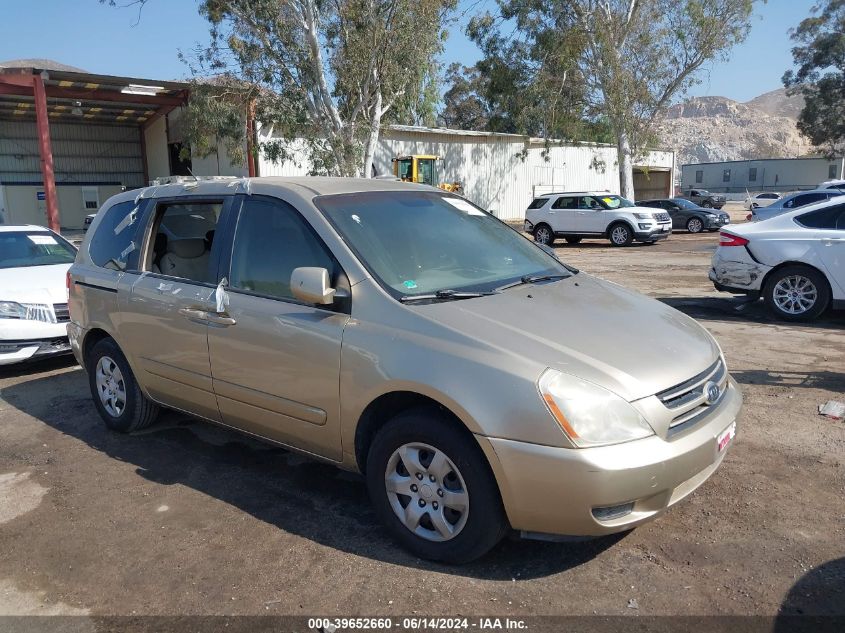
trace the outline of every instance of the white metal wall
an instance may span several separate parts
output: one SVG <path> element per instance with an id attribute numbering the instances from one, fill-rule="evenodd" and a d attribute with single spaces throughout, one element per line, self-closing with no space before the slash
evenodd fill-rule
<path id="1" fill-rule="evenodd" d="M 585 144 L 553 146 L 545 150 L 543 143 L 514 135 L 470 135 L 421 129 L 417 131 L 387 129 L 382 133 L 374 160 L 376 175 L 389 175 L 393 173 L 391 160 L 394 156 L 413 154 L 434 154 L 442 157 L 438 169 L 440 182 L 460 181 L 463 185 L 465 196 L 480 206 L 493 212 L 502 219 L 519 221 L 524 218 L 525 210 L 534 196 L 558 190 L 592 190 L 620 192 L 615 148 L 610 146 Z M 262 176 L 300 176 L 308 174 L 310 166 L 303 153 L 299 151 L 297 160 L 275 165 L 261 157 L 259 169 Z M 674 157 L 671 152 L 652 152 L 645 158 L 648 166 L 672 170 Z"/>

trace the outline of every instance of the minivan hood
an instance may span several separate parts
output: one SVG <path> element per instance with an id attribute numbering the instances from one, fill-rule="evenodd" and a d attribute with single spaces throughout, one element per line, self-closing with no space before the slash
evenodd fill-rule
<path id="1" fill-rule="evenodd" d="M 685 381 L 706 369 L 718 358 L 720 351 L 713 337 L 693 319 L 662 303 L 607 281 L 580 273 L 569 278 L 555 282 L 518 286 L 496 295 L 420 306 L 426 315 L 443 325 L 510 354 L 524 355 L 548 366 L 600 385 L 631 401 L 646 397 Z"/>

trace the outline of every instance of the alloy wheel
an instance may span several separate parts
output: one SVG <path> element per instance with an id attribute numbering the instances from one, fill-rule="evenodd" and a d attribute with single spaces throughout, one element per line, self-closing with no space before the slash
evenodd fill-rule
<path id="1" fill-rule="evenodd" d="M 611 234 L 611 238 L 615 244 L 624 244 L 628 239 L 628 229 L 622 226 L 618 226 L 613 229 Z"/>
<path id="2" fill-rule="evenodd" d="M 551 243 L 551 234 L 550 230 L 545 227 L 539 227 L 535 232 L 535 240 L 539 243 L 547 245 Z"/>
<path id="3" fill-rule="evenodd" d="M 469 496 L 465 482 L 458 468 L 443 451 L 424 443 L 407 443 L 395 450 L 388 461 L 385 473 L 385 488 L 389 502 L 396 516 L 409 531 L 426 540 L 434 542 L 443 542 L 455 538 L 466 525 L 469 511 Z"/>
<path id="4" fill-rule="evenodd" d="M 788 314 L 797 315 L 805 313 L 814 306 L 818 298 L 818 290 L 810 279 L 801 275 L 792 275 L 783 278 L 776 283 L 773 290 L 773 300 L 778 309 Z"/>
<path id="5" fill-rule="evenodd" d="M 703 229 L 703 224 L 701 220 L 697 218 L 693 218 L 689 220 L 687 228 L 692 233 L 700 233 Z"/>
<path id="6" fill-rule="evenodd" d="M 126 408 L 126 387 L 121 370 L 114 360 L 108 356 L 102 356 L 97 363 L 95 376 L 98 394 L 101 403 L 107 412 L 114 417 L 119 417 Z"/>

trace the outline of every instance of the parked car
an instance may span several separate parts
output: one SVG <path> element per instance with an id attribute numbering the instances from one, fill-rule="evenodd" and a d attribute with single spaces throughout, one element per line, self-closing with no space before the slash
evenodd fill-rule
<path id="1" fill-rule="evenodd" d="M 845 190 L 845 180 L 841 179 L 833 179 L 821 183 L 815 188 L 820 189 L 838 189 Z"/>
<path id="2" fill-rule="evenodd" d="M 749 194 L 744 203 L 744 207 L 749 210 L 764 207 L 768 207 L 776 201 L 781 198 L 781 194 L 774 192 L 762 192 L 753 195 Z"/>
<path id="3" fill-rule="evenodd" d="M 672 228 L 686 230 L 692 233 L 699 233 L 705 230 L 716 231 L 730 223 L 730 217 L 727 213 L 719 212 L 703 208 L 684 198 L 669 198 L 638 201 L 636 206 L 658 208 L 667 211 L 672 221 Z"/>
<path id="4" fill-rule="evenodd" d="M 726 204 L 726 197 L 722 195 L 711 193 L 704 189 L 692 189 L 683 193 L 680 197 L 685 198 L 698 205 L 704 208 L 711 208 L 720 209 Z"/>
<path id="5" fill-rule="evenodd" d="M 772 311 L 779 317 L 791 321 L 816 319 L 830 304 L 835 308 L 845 308 L 845 198 L 837 197 L 822 203 L 788 212 L 764 222 L 733 227 L 730 232 L 722 231 L 719 245 L 713 257 L 710 278 L 718 290 L 763 298 Z"/>
<path id="6" fill-rule="evenodd" d="M 62 237 L 46 228 L 29 225 L 2 225 L 0 229 L 0 366 L 70 352 L 66 329 L 68 320 L 66 274 L 76 255 L 76 248 Z"/>
<path id="7" fill-rule="evenodd" d="M 671 221 L 668 214 L 637 206 L 629 200 L 613 194 L 597 192 L 549 193 L 534 199 L 527 209 L 524 230 L 533 235 L 536 242 L 550 246 L 558 238 L 564 238 L 569 244 L 575 244 L 586 238 L 608 238 L 613 246 L 628 246 L 634 241 L 653 243 L 666 238 L 671 234 Z"/>
<path id="8" fill-rule="evenodd" d="M 89 214 L 84 218 L 83 231 L 87 232 L 93 220 L 96 215 L 96 213 L 94 214 Z"/>
<path id="9" fill-rule="evenodd" d="M 750 220 L 754 222 L 771 218 L 795 209 L 809 205 L 829 200 L 839 196 L 845 195 L 845 192 L 835 189 L 822 189 L 818 190 L 800 191 L 784 196 L 767 207 L 752 209 Z"/>
<path id="10" fill-rule="evenodd" d="M 573 269 L 496 218 L 457 195 L 410 183 L 338 178 L 257 178 L 231 183 L 208 181 L 162 186 L 112 197 L 95 219 L 70 272 L 70 337 L 74 352 L 87 371 L 95 405 L 108 428 L 128 433 L 152 424 L 161 406 L 173 407 L 364 474 L 375 511 L 397 540 L 419 557 L 452 562 L 467 562 L 489 551 L 510 528 L 525 536 L 598 535 L 626 530 L 654 518 L 700 486 L 718 468 L 735 433 L 741 395 L 712 336 L 694 320 L 660 302 Z M 157 255 L 161 224 L 187 209 L 216 225 L 213 242 L 191 237 L 168 240 L 164 252 Z M 619 345 L 620 332 L 637 332 Z"/>

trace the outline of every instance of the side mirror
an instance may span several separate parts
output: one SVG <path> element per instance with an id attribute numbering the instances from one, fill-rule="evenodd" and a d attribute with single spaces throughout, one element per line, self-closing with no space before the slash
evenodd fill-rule
<path id="1" fill-rule="evenodd" d="M 328 270 L 320 267 L 297 267 L 292 272 L 290 282 L 291 292 L 295 298 L 304 302 L 322 305 L 331 305 L 334 301 L 335 289 L 330 286 L 330 279 Z"/>

